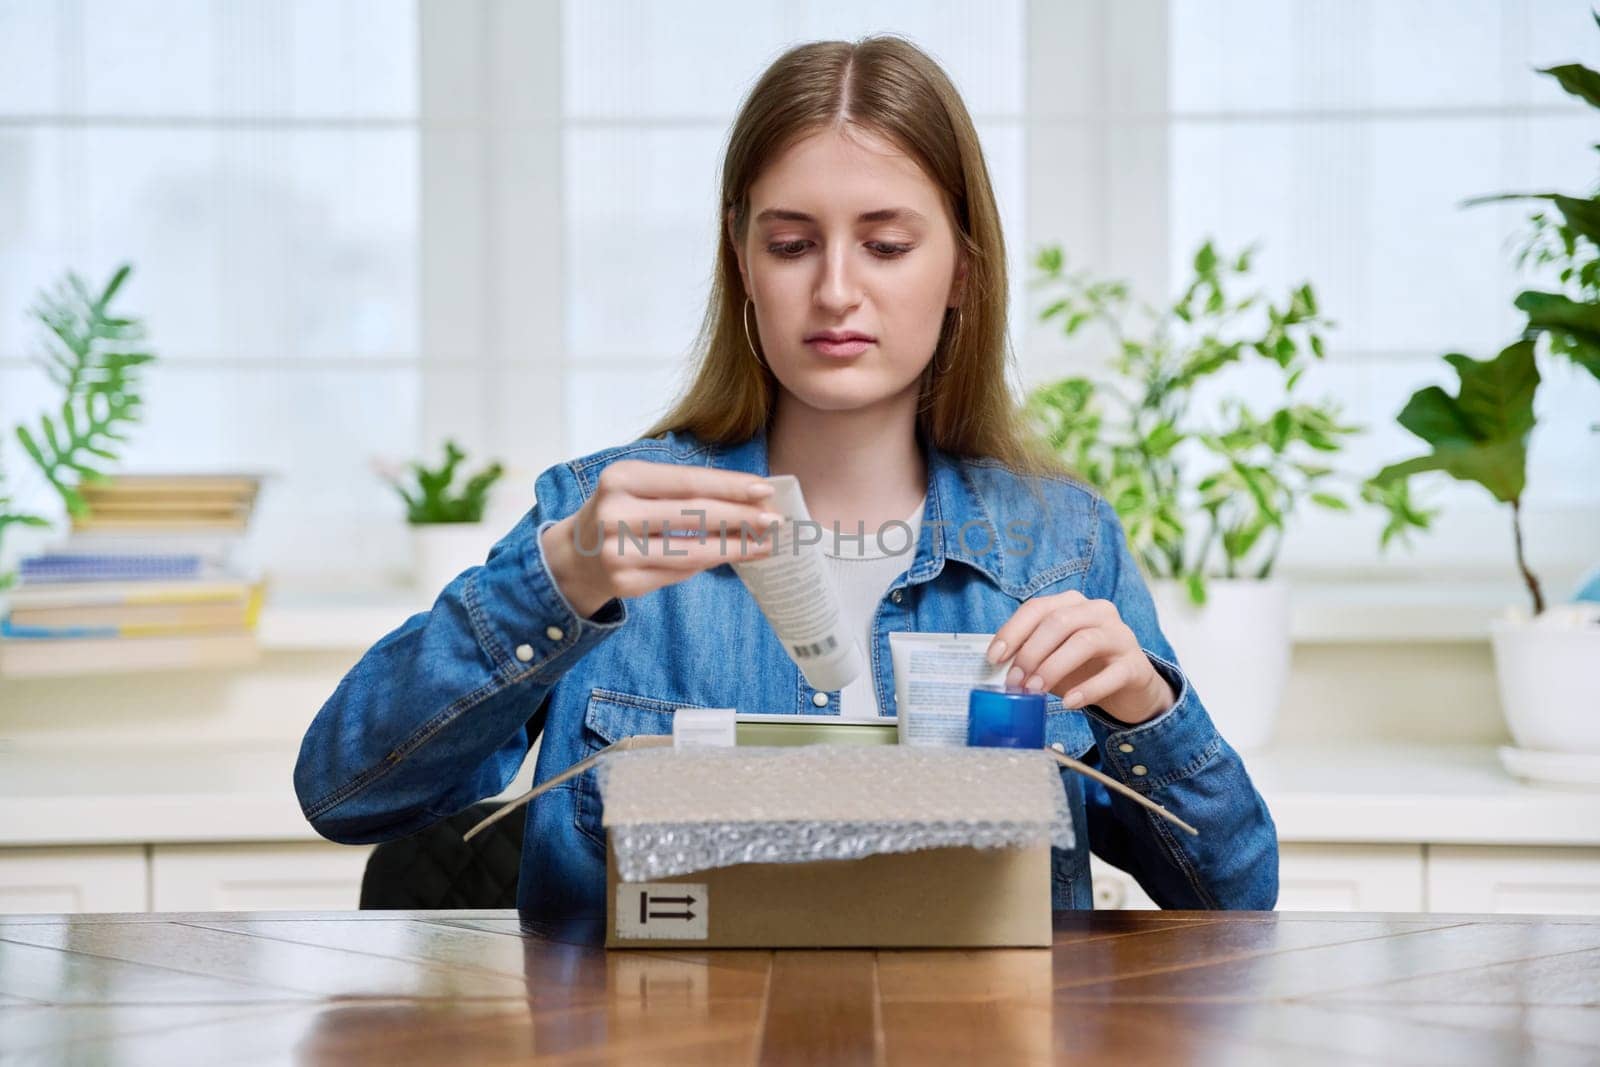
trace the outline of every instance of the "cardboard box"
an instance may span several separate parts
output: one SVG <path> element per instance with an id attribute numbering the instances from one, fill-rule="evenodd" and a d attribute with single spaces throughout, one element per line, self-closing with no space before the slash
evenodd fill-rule
<path id="1" fill-rule="evenodd" d="M 736 745 L 623 753 L 614 758 L 602 783 L 607 847 L 607 946 L 612 947 L 920 947 L 1045 946 L 1051 942 L 1051 840 L 1070 845 L 1070 812 L 1055 764 L 1040 752 L 831 744 L 789 747 Z"/>
<path id="2" fill-rule="evenodd" d="M 1050 844 L 1045 841 L 1002 847 L 938 844 L 913 851 L 882 851 L 856 858 L 714 865 L 686 873 L 623 881 L 617 861 L 611 807 L 607 804 L 607 948 L 985 947 L 1048 947 L 1052 941 Z M 826 741 L 840 755 L 776 792 L 767 783 L 784 780 L 795 763 L 771 764 L 757 770 L 715 764 L 717 771 L 645 757 L 650 773 L 633 774 L 632 829 L 651 823 L 674 824 L 668 848 L 676 850 L 705 826 L 703 841 L 725 842 L 730 828 L 742 826 L 746 795 L 783 815 L 781 822 L 743 824 L 747 834 L 775 833 L 796 820 L 872 820 L 882 806 L 900 806 L 899 819 L 1008 820 L 1017 809 L 991 787 L 1013 777 L 983 770 L 955 790 L 939 773 L 903 776 L 896 787 L 864 802 L 838 800 L 852 783 L 875 782 L 883 761 L 838 777 L 830 789 L 826 779 L 855 752 L 893 747 L 893 728 L 853 729 L 837 721 L 806 723 L 799 717 L 759 716 L 738 724 L 737 747 L 770 748 Z M 639 735 L 611 744 L 508 803 L 467 832 L 467 839 L 542 793 L 581 774 L 611 754 L 673 746 L 673 737 Z M 1108 785 L 1190 833 L 1198 832 L 1166 809 L 1077 761 L 1046 749 L 1044 757 Z M 673 800 L 640 804 L 637 795 L 679 778 Z M 707 803 L 725 780 L 747 791 Z M 979 813 L 957 807 L 975 802 L 987 805 Z M 810 810 L 810 815 L 792 813 L 791 802 Z"/>
<path id="3" fill-rule="evenodd" d="M 606 944 L 608 948 L 979 947 L 1051 945 L 1050 847 L 1046 844 L 1012 850 L 953 847 L 871 855 L 857 859 L 790 863 L 741 864 L 640 883 L 620 882 L 608 835 L 608 915 Z"/>

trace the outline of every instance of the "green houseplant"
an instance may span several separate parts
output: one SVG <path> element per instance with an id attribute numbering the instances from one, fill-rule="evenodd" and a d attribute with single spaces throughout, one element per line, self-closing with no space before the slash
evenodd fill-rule
<path id="1" fill-rule="evenodd" d="M 119 447 L 128 441 L 127 430 L 141 419 L 140 368 L 157 358 L 140 347 L 146 332 L 140 319 L 112 314 L 111 305 L 133 270 L 130 264 L 121 264 L 97 293 L 77 273 L 69 272 L 52 290 L 41 291 L 29 314 L 46 328 L 38 363 L 60 390 L 60 404 L 13 428 L 11 435 L 46 483 L 60 497 L 69 515 L 79 517 L 88 511 L 78 485 L 105 477 L 103 467 L 119 460 Z M 8 527 L 48 528 L 53 521 L 13 495 L 7 464 L 7 441 L 0 440 L 0 543 Z M 15 582 L 15 572 L 0 571 L 0 590 Z"/>
<path id="2" fill-rule="evenodd" d="M 466 454 L 453 439 L 445 441 L 445 460 L 439 467 L 431 469 L 414 460 L 408 465 L 412 481 L 409 485 L 389 473 L 383 476 L 406 503 L 408 522 L 412 524 L 473 523 L 482 521 L 489 489 L 503 474 L 503 465 L 495 461 L 470 477 L 458 488 L 453 487 L 458 470 Z"/>
<path id="3" fill-rule="evenodd" d="M 446 440 L 444 462 L 433 469 L 413 460 L 408 465 L 409 480 L 403 480 L 391 472 L 380 470 L 381 475 L 403 499 L 411 532 L 418 588 L 435 593 L 465 569 L 482 561 L 491 537 L 483 520 L 491 487 L 503 476 L 504 466 L 494 461 L 458 484 L 466 454 L 454 440 Z"/>
<path id="4" fill-rule="evenodd" d="M 1324 357 L 1324 332 L 1334 324 L 1323 316 L 1311 284 L 1297 285 L 1277 299 L 1248 284 L 1255 248 L 1225 254 L 1208 241 L 1194 253 L 1191 277 L 1176 300 L 1162 307 L 1136 306 L 1126 283 L 1068 270 L 1060 247 L 1046 247 L 1037 255 L 1034 285 L 1049 294 L 1040 319 L 1059 323 L 1068 338 L 1096 329 L 1109 349 L 1105 374 L 1067 376 L 1032 388 L 1025 405 L 1033 425 L 1058 455 L 1105 496 L 1118 515 L 1157 599 L 1163 623 L 1197 685 L 1213 695 L 1219 713 L 1234 717 L 1226 734 L 1237 747 L 1250 748 L 1266 743 L 1288 671 L 1288 590 L 1272 576 L 1290 517 L 1304 505 L 1346 511 L 1361 486 L 1342 486 L 1329 460 L 1359 428 L 1344 422 L 1335 403 L 1302 396 L 1306 368 Z M 1226 393 L 1215 404 L 1202 403 L 1202 391 L 1226 386 L 1229 373 L 1247 363 L 1270 374 L 1277 395 L 1261 408 Z"/>
<path id="5" fill-rule="evenodd" d="M 1038 385 L 1027 397 L 1027 411 L 1051 447 L 1109 499 L 1127 529 L 1130 543 L 1150 578 L 1181 582 L 1194 604 L 1204 604 L 1211 579 L 1271 578 L 1289 517 L 1304 503 L 1343 511 L 1351 505 L 1332 485 L 1335 474 L 1327 460 L 1358 427 L 1343 423 L 1335 403 L 1302 399 L 1297 390 L 1309 364 L 1324 357 L 1324 330 L 1334 325 L 1321 314 L 1311 285 L 1297 286 L 1276 304 L 1260 289 L 1235 294 L 1236 283 L 1248 277 L 1254 248 L 1225 256 L 1207 241 L 1193 257 L 1193 276 L 1180 297 L 1167 307 L 1134 309 L 1126 284 L 1067 272 L 1061 250 L 1050 246 L 1039 253 L 1034 284 L 1055 291 L 1041 318 L 1058 321 L 1069 338 L 1097 324 L 1106 329 L 1112 344 L 1109 381 L 1074 375 Z M 1275 368 L 1283 395 L 1269 410 L 1256 411 L 1238 397 L 1224 396 L 1214 417 L 1196 412 L 1197 392 L 1211 380 L 1249 359 Z"/>
<path id="6" fill-rule="evenodd" d="M 1498 682 L 1511 733 L 1523 749 L 1600 753 L 1600 716 L 1593 715 L 1592 665 L 1600 660 L 1600 612 L 1573 605 L 1553 610 L 1524 550 L 1523 506 L 1527 480 L 1528 443 L 1537 423 L 1534 404 L 1542 378 L 1539 363 L 1568 362 L 1600 381 L 1600 184 L 1573 196 L 1554 191 L 1500 194 L 1467 200 L 1466 206 L 1506 200 L 1534 200 L 1546 204 L 1531 215 L 1518 266 L 1532 267 L 1555 283 L 1549 288 L 1523 290 L 1513 302 L 1526 318 L 1521 335 L 1485 361 L 1456 352 L 1443 355 L 1458 381 L 1454 395 L 1436 384 L 1414 392 L 1397 417 L 1400 424 L 1428 446 L 1429 452 L 1382 468 L 1371 483 L 1389 501 L 1417 475 L 1439 473 L 1480 486 L 1509 509 L 1516 569 L 1528 594 L 1531 617 L 1514 612 L 1490 625 Z M 1590 107 L 1600 109 L 1600 73 L 1575 63 L 1538 70 Z"/>

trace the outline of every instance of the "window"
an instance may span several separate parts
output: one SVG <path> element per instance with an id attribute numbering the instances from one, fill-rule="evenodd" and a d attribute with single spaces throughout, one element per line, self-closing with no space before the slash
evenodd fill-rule
<path id="1" fill-rule="evenodd" d="M 190 0 L 0 2 L 0 428 L 51 407 L 56 389 L 33 363 L 40 329 L 25 314 L 37 291 L 71 268 L 98 285 L 125 259 L 136 268 L 116 306 L 144 318 L 159 361 L 145 373 L 146 414 L 125 453 L 129 470 L 247 469 L 273 471 L 257 514 L 258 547 L 273 570 L 337 571 L 402 561 L 406 542 L 392 494 L 367 467 L 370 456 L 411 454 L 419 429 L 419 218 L 417 12 L 410 4 L 371 0 L 223 3 Z M 0 445 L 18 488 L 28 485 L 22 452 L 13 438 Z"/>
<path id="2" fill-rule="evenodd" d="M 1531 208 L 1525 202 L 1462 208 L 1467 197 L 1522 190 L 1588 191 L 1596 179 L 1594 113 L 1532 70 L 1578 59 L 1593 67 L 1600 58 L 1600 34 L 1585 6 L 1522 0 L 1375 0 L 1334 4 L 1272 0 L 1181 0 L 1170 5 L 1167 106 L 1171 278 L 1184 278 L 1194 249 L 1209 235 L 1231 249 L 1260 240 L 1259 275 L 1275 290 L 1309 279 L 1337 327 L 1329 336 L 1329 359 L 1306 378 L 1306 386 L 1340 397 L 1348 414 L 1371 429 L 1348 449 L 1345 466 L 1364 475 L 1426 448 L 1393 420 L 1415 389 L 1438 382 L 1454 393 L 1455 378 L 1439 357 L 1453 350 L 1486 359 L 1517 336 L 1521 321 L 1510 300 L 1534 279 L 1516 272 L 1513 252 Z M 1527 529 L 1532 564 L 1556 582 L 1550 592 L 1564 597 L 1577 570 L 1600 562 L 1600 439 L 1590 428 L 1600 416 L 1600 386 L 1564 361 L 1547 363 L 1530 463 Z M 1420 536 L 1416 552 L 1378 555 L 1375 514 L 1304 521 L 1284 549 L 1290 572 L 1457 573 L 1514 578 L 1509 515 L 1480 489 L 1438 476 L 1424 497 L 1443 509 L 1436 532 Z"/>
<path id="3" fill-rule="evenodd" d="M 653 3 L 172 2 L 0 3 L 0 418 L 7 425 L 46 406 L 53 387 L 29 358 L 33 335 L 23 313 L 34 292 L 69 267 L 96 281 L 124 258 L 136 264 L 121 306 L 145 316 L 160 362 L 146 374 L 147 415 L 125 456 L 130 469 L 255 468 L 275 472 L 257 515 L 260 555 L 286 582 L 399 576 L 408 554 L 397 500 L 369 469 L 371 459 L 432 455 L 451 434 L 474 455 L 508 460 L 494 522 L 506 527 L 530 504 L 533 476 L 559 459 L 630 439 L 655 418 L 681 377 L 709 289 L 721 149 L 737 104 L 762 67 L 792 42 L 896 29 L 936 53 L 957 80 L 980 127 L 1009 234 L 1023 232 L 1025 6 L 734 4 L 697 6 L 694 18 Z M 1026 250 L 1016 242 L 1011 269 L 1020 278 Z M 1019 285 L 1013 299 L 1014 322 L 1026 313 Z"/>
<path id="4" fill-rule="evenodd" d="M 1393 418 L 1413 388 L 1446 378 L 1441 352 L 1494 353 L 1514 331 L 1512 245 L 1524 208 L 1459 208 L 1465 196 L 1524 188 L 1585 189 L 1594 180 L 1592 116 L 1529 69 L 1574 58 L 1600 64 L 1597 33 L 1584 6 L 1521 0 L 1170 0 L 973 3 L 714 2 L 686 8 L 635 0 L 253 0 L 0 0 L 0 426 L 47 405 L 50 384 L 28 358 L 35 335 L 23 314 L 31 295 L 69 266 L 99 281 L 123 258 L 137 265 L 122 306 L 145 316 L 162 362 L 147 375 L 148 416 L 127 455 L 135 468 L 255 468 L 275 471 L 258 516 L 263 561 L 284 580 L 400 576 L 409 560 L 400 504 L 369 468 L 370 459 L 433 455 L 447 435 L 510 466 L 490 520 L 503 532 L 529 505 L 534 476 L 550 463 L 635 437 L 684 380 L 719 237 L 717 170 L 734 111 L 762 68 L 793 42 L 890 30 L 907 35 L 945 64 L 975 116 L 997 192 L 1011 260 L 1011 323 L 1021 385 L 1081 368 L 1089 353 L 1066 348 L 1025 286 L 1040 245 L 1062 243 L 1075 263 L 1130 280 L 1150 299 L 1168 295 L 1203 236 L 1230 247 L 1260 241 L 1263 282 L 1312 281 L 1338 328 L 1313 380 L 1373 431 L 1348 451 L 1347 467 L 1363 475 L 1415 449 Z M 1536 436 L 1529 502 L 1530 554 L 1553 584 L 1593 563 L 1600 540 L 1600 393 L 1593 382 L 1557 366 Z M 1288 574 L 1509 574 L 1509 521 L 1474 488 L 1441 484 L 1432 497 L 1447 513 L 1414 555 L 1378 556 L 1376 514 L 1300 522 L 1283 555 Z"/>

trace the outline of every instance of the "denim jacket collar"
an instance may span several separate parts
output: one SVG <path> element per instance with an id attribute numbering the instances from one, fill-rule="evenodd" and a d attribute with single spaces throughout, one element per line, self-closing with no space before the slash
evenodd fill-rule
<path id="1" fill-rule="evenodd" d="M 1002 589 L 1008 585 L 998 531 L 984 503 L 965 472 L 960 458 L 946 452 L 918 433 L 926 453 L 927 473 L 926 497 L 920 538 L 914 560 L 905 577 L 907 586 L 932 580 L 942 571 L 946 559 L 957 561 L 984 573 Z M 746 441 L 732 444 L 711 444 L 707 450 L 706 465 L 767 477 L 770 473 L 767 432 L 764 426 Z M 988 526 L 991 532 L 983 552 L 975 552 L 954 531 L 975 520 Z"/>

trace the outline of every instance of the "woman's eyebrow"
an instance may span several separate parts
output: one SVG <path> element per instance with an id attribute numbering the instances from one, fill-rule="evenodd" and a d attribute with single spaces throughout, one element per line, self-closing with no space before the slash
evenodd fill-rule
<path id="1" fill-rule="evenodd" d="M 878 222 L 899 221 L 926 222 L 925 216 L 915 210 L 905 207 L 891 207 L 862 213 L 856 217 L 858 222 Z M 769 208 L 758 214 L 755 221 L 759 223 L 770 221 L 791 221 L 811 223 L 817 222 L 814 217 L 806 213 L 790 209 L 778 208 Z"/>

